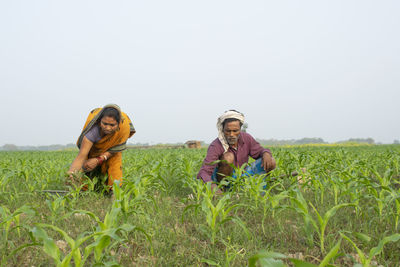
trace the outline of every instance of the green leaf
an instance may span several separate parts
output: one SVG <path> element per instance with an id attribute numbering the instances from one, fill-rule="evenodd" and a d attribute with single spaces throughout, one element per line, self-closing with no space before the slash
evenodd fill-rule
<path id="1" fill-rule="evenodd" d="M 397 242 L 400 238 L 400 234 L 394 234 L 390 236 L 388 236 L 384 238 L 379 242 L 378 246 L 371 249 L 369 254 L 369 258 L 371 259 L 378 254 L 383 250 L 383 247 L 386 243 L 391 242 Z"/>
<path id="2" fill-rule="evenodd" d="M 218 266 L 220 265 L 216 262 L 212 260 L 208 259 L 201 259 L 201 262 L 205 263 L 212 266 Z"/>
<path id="3" fill-rule="evenodd" d="M 72 256 L 71 252 L 70 254 L 67 255 L 63 260 L 60 265 L 60 267 L 67 267 L 71 266 L 70 264 Z M 75 266 L 79 266 L 80 264 L 80 262 L 75 262 Z"/>
<path id="4" fill-rule="evenodd" d="M 310 263 L 297 259 L 292 258 L 289 260 L 293 262 L 291 263 L 293 263 L 295 267 L 316 267 L 318 266 L 311 263 Z"/>
<path id="5" fill-rule="evenodd" d="M 269 258 L 263 258 L 259 260 L 260 265 L 263 267 L 287 267 L 287 265 L 286 265 L 280 260 L 273 259 Z"/>
<path id="6" fill-rule="evenodd" d="M 282 254 L 274 252 L 264 251 L 260 251 L 259 253 L 249 258 L 249 267 L 255 267 L 257 262 L 259 262 L 261 266 L 281 267 L 285 266 L 282 261 L 278 260 L 275 260 L 275 258 L 282 259 L 288 258 L 283 254 Z"/>
<path id="7" fill-rule="evenodd" d="M 38 239 L 43 241 L 43 248 L 44 252 L 54 259 L 54 260 L 57 266 L 61 263 L 60 260 L 60 251 L 53 240 L 52 239 L 48 237 L 47 233 L 41 228 L 37 226 L 32 229 L 33 236 Z"/>
<path id="8" fill-rule="evenodd" d="M 363 253 L 351 239 L 344 234 L 340 232 L 340 235 L 351 243 L 356 250 L 359 256 L 362 263 L 364 263 L 366 260 L 365 254 Z"/>
<path id="9" fill-rule="evenodd" d="M 62 235 L 63 237 L 67 242 L 72 249 L 75 245 L 75 241 L 70 237 L 69 236 L 66 232 L 59 228 L 55 226 L 48 224 L 44 224 L 38 223 L 40 224 L 35 224 L 40 227 L 45 227 L 50 228 L 56 231 Z"/>
<path id="10" fill-rule="evenodd" d="M 341 243 L 342 239 L 340 239 L 333 248 L 332 248 L 321 262 L 319 265 L 319 267 L 323 267 L 328 265 L 331 260 L 336 256 L 340 248 Z"/>
<path id="11" fill-rule="evenodd" d="M 85 214 L 94 219 L 98 224 L 102 224 L 101 220 L 92 212 L 84 210 L 75 210 L 71 212 L 71 214 L 75 214 L 76 213 L 81 214 Z"/>
<path id="12" fill-rule="evenodd" d="M 355 206 L 355 204 L 351 203 L 343 203 L 345 204 L 340 204 L 333 207 L 326 212 L 324 216 L 324 224 L 326 225 L 329 219 L 336 214 L 337 211 L 341 208 L 348 206 Z"/>
<path id="13" fill-rule="evenodd" d="M 231 220 L 240 226 L 245 233 L 249 240 L 251 239 L 251 235 L 249 231 L 243 222 L 243 221 L 236 217 L 233 217 Z"/>
<path id="14" fill-rule="evenodd" d="M 94 249 L 94 253 L 96 262 L 99 262 L 101 259 L 102 253 L 105 248 L 110 244 L 110 240 L 111 241 L 109 236 L 101 236 L 97 241 L 95 246 Z"/>
<path id="15" fill-rule="evenodd" d="M 11 251 L 7 256 L 6 259 L 7 261 L 10 257 L 11 258 L 18 252 L 23 249 L 27 247 L 35 246 L 39 246 L 42 244 L 38 243 L 27 243 L 29 244 L 24 244 Z"/>
<path id="16" fill-rule="evenodd" d="M 351 233 L 359 239 L 363 241 L 368 243 L 369 242 L 371 241 L 371 237 L 370 237 L 367 235 L 362 233 L 356 232 Z"/>

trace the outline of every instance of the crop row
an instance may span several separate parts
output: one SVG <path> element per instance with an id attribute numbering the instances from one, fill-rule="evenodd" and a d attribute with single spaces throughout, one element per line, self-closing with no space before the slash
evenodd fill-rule
<path id="1" fill-rule="evenodd" d="M 124 152 L 124 182 L 122 187 L 114 186 L 115 202 L 103 193 L 101 177 L 89 181 L 89 190 L 82 193 L 80 186 L 72 187 L 68 194 L 48 194 L 44 190 L 65 189 L 65 174 L 76 152 L 72 151 L 44 152 L 0 152 L 0 262 L 2 266 L 17 265 L 22 262 L 27 265 L 85 266 L 92 265 L 120 266 L 143 265 L 191 266 L 198 265 L 233 266 L 279 264 L 275 266 L 308 264 L 350 266 L 357 264 L 395 266 L 400 260 L 400 177 L 400 146 L 337 146 L 273 147 L 272 151 L 277 161 L 277 169 L 270 174 L 236 179 L 227 178 L 225 183 L 230 183 L 230 188 L 221 196 L 216 196 L 210 187 L 195 178 L 205 155 L 205 150 L 174 149 L 130 150 Z M 237 168 L 236 172 L 243 172 L 243 168 Z"/>

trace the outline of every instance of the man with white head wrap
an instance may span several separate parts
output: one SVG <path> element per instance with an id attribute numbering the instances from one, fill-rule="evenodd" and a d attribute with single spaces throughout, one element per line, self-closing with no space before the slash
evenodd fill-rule
<path id="1" fill-rule="evenodd" d="M 221 181 L 224 176 L 234 176 L 231 164 L 234 164 L 237 168 L 248 162 L 249 156 L 256 160 L 252 165 L 247 167 L 246 171 L 251 174 L 258 174 L 267 173 L 276 167 L 276 163 L 269 149 L 264 148 L 249 134 L 241 131 L 241 127 L 244 123 L 244 115 L 236 110 L 227 111 L 219 117 L 217 122 L 218 136 L 210 145 L 207 152 L 207 155 L 199 172 L 196 178 L 201 179 L 205 182 L 212 182 L 212 187 L 217 188 L 217 182 Z M 216 165 L 212 165 L 211 163 L 218 160 L 222 161 Z"/>

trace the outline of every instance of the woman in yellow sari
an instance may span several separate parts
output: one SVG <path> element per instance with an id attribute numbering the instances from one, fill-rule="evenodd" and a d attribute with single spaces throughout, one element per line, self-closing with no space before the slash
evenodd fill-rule
<path id="1" fill-rule="evenodd" d="M 89 115 L 77 142 L 79 153 L 72 163 L 68 172 L 71 177 L 78 172 L 84 171 L 89 176 L 94 173 L 100 173 L 107 176 L 107 186 L 111 189 L 114 182 L 118 181 L 120 185 L 122 181 L 122 151 L 126 149 L 126 145 L 127 139 L 131 137 L 135 132 L 133 125 L 129 117 L 120 110 L 119 106 L 114 104 L 110 104 L 103 107 L 92 110 Z"/>

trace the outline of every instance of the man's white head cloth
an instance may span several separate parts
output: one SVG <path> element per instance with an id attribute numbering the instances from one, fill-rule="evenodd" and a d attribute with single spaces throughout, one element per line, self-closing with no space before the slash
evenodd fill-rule
<path id="1" fill-rule="evenodd" d="M 242 125 L 244 124 L 244 115 L 241 113 L 235 110 L 231 110 L 227 111 L 218 118 L 217 124 L 218 134 L 218 138 L 221 142 L 223 146 L 224 149 L 224 153 L 228 150 L 229 146 L 229 144 L 228 144 L 223 131 L 223 122 L 227 119 L 235 119 L 239 120 Z"/>

